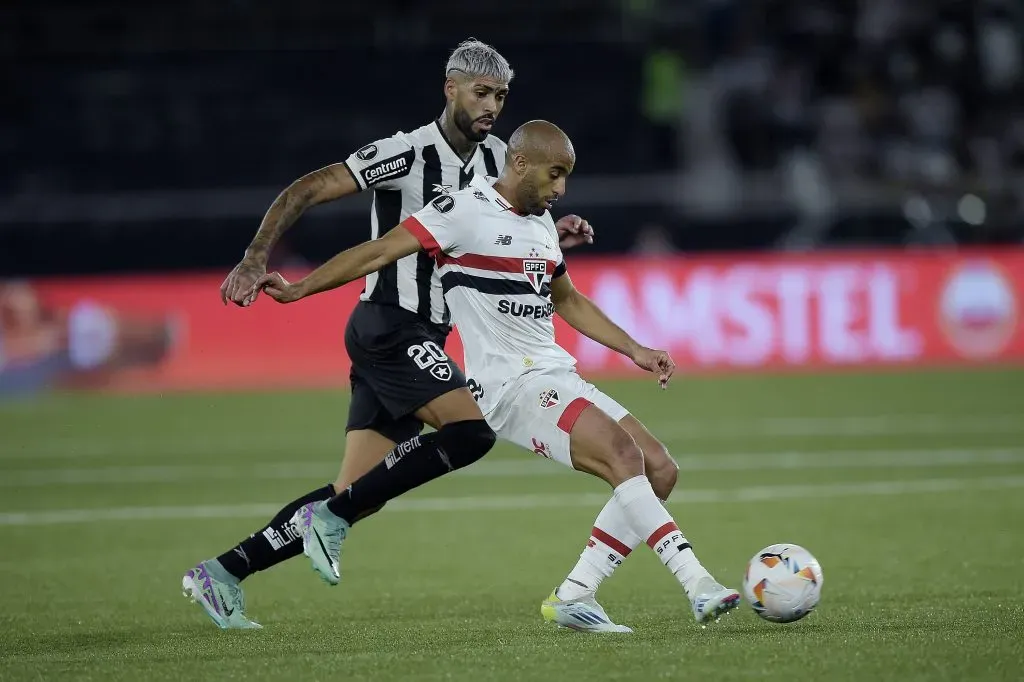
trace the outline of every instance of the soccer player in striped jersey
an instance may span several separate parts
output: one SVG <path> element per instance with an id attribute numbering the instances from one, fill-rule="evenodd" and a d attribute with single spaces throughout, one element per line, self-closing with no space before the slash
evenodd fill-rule
<path id="1" fill-rule="evenodd" d="M 462 442 L 466 459 L 484 455 L 495 439 L 469 393 L 463 372 L 445 356 L 444 344 L 451 327 L 434 261 L 426 254 L 411 254 L 367 276 L 364 290 L 345 330 L 345 346 L 351 360 L 351 399 L 346 430 L 345 454 L 336 482 L 311 491 L 284 506 L 273 519 L 227 551 L 190 569 L 182 578 L 183 592 L 203 607 L 214 622 L 222 628 L 251 628 L 260 626 L 246 616 L 240 581 L 302 553 L 290 520 L 295 510 L 308 502 L 330 498 L 382 461 L 396 446 L 419 433 L 425 421 L 447 437 Z M 243 258 L 221 286 L 222 301 L 247 306 L 254 301 L 253 283 L 265 274 L 269 253 L 279 238 L 308 207 L 364 191 L 372 191 L 371 238 L 377 238 L 433 200 L 467 186 L 472 178 L 488 174 L 495 177 L 505 163 L 506 144 L 489 134 L 503 108 L 513 73 L 508 63 L 492 46 L 470 39 L 455 48 L 445 67 L 445 109 L 438 119 L 407 133 L 401 132 L 363 146 L 345 160 L 309 174 L 294 182 L 275 199 Z M 593 234 L 587 222 L 568 215 L 558 222 L 564 247 L 590 242 Z"/>
<path id="2" fill-rule="evenodd" d="M 497 436 L 558 462 L 604 479 L 613 489 L 612 497 L 599 514 L 576 568 L 542 605 L 543 617 L 560 625 L 592 632 L 629 632 L 630 628 L 614 623 L 594 598 L 598 587 L 642 541 L 647 543 L 683 586 L 698 623 L 717 618 L 739 604 L 739 593 L 716 582 L 695 556 L 691 545 L 668 512 L 648 476 L 675 475 L 676 468 L 664 448 L 630 412 L 576 374 L 576 360 L 555 342 L 552 316 L 556 313 L 581 333 L 632 359 L 639 367 L 654 373 L 665 388 L 676 367 L 667 352 L 642 347 L 571 284 L 549 210 L 563 193 L 576 161 L 568 136 L 548 121 L 531 121 L 513 133 L 503 173 L 493 186 L 485 178 L 475 177 L 466 189 L 438 198 L 382 237 L 341 253 L 294 285 L 275 272 L 256 282 L 276 301 L 287 303 L 334 288 L 416 253 L 424 253 L 436 260 L 445 297 L 464 344 L 466 368 L 474 383 L 481 411 Z M 461 444 L 430 434 L 399 444 L 385 462 L 329 501 L 306 504 L 294 519 L 315 570 L 331 585 L 339 581 L 340 544 L 359 515 L 430 479 L 421 462 L 435 460 L 437 476 L 465 465 Z"/>

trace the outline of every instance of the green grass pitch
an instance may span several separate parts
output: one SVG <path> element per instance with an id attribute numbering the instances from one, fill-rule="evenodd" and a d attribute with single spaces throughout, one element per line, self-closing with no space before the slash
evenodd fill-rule
<path id="1" fill-rule="evenodd" d="M 746 605 L 705 630 L 695 624 L 683 593 L 652 554 L 640 547 L 599 594 L 612 617 L 636 629 L 633 635 L 590 636 L 548 627 L 539 617 L 539 603 L 571 568 L 609 491 L 602 482 L 502 444 L 478 466 L 423 487 L 357 527 L 343 549 L 341 586 L 327 588 L 301 558 L 246 581 L 249 614 L 265 626 L 263 631 L 221 632 L 180 595 L 180 575 L 200 559 L 215 555 L 257 528 L 285 501 L 334 478 L 341 454 L 346 391 L 141 397 L 56 396 L 0 406 L 0 680 L 475 680 L 1020 680 L 1024 663 L 1024 370 L 997 369 L 863 374 L 678 378 L 666 393 L 649 382 L 602 383 L 668 444 L 683 469 L 669 508 L 705 563 L 722 582 L 739 588 L 744 563 L 761 547 L 778 541 L 803 544 L 821 560 L 826 582 L 818 611 L 792 625 L 760 621 Z"/>

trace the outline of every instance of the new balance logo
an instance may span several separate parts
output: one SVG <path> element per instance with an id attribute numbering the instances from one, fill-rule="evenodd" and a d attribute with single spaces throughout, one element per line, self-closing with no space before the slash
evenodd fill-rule
<path id="1" fill-rule="evenodd" d="M 512 243 L 512 235 L 499 235 L 494 243 L 495 245 L 510 246 Z"/>

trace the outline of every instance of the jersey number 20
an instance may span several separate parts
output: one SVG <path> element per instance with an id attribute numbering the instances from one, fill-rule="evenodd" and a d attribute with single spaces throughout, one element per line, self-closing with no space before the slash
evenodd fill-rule
<path id="1" fill-rule="evenodd" d="M 422 344 L 415 344 L 410 346 L 407 351 L 408 356 L 413 359 L 419 369 L 427 369 L 436 364 L 448 361 L 448 357 L 443 350 L 434 341 L 427 341 Z"/>

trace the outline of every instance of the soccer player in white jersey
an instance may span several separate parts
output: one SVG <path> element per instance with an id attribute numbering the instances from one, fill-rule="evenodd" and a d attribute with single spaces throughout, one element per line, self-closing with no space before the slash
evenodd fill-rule
<path id="1" fill-rule="evenodd" d="M 382 461 L 389 452 L 421 431 L 424 422 L 443 431 L 462 432 L 461 441 L 477 444 L 475 456 L 484 455 L 494 438 L 467 389 L 463 371 L 446 357 L 443 345 L 451 329 L 435 264 L 427 254 L 411 254 L 367 275 L 365 288 L 345 330 L 345 347 L 352 362 L 350 381 L 352 395 L 346 427 L 345 452 L 338 478 L 287 503 L 273 518 L 229 549 L 190 568 L 182 578 L 182 589 L 221 628 L 260 627 L 246 616 L 241 581 L 302 553 L 290 519 L 304 503 L 330 498 Z M 222 284 L 221 298 L 244 307 L 252 303 L 252 284 L 266 273 L 267 259 L 276 241 L 311 206 L 364 191 L 372 192 L 371 237 L 376 238 L 436 198 L 466 186 L 475 175 L 496 175 L 505 162 L 506 143 L 488 134 L 502 111 L 514 71 L 494 47 L 469 39 L 454 50 L 445 66 L 445 109 L 437 119 L 408 133 L 400 132 L 364 145 L 345 160 L 298 178 L 275 199 L 241 261 Z M 566 247 L 592 240 L 592 229 L 577 216 L 565 216 L 558 223 Z"/>
<path id="2" fill-rule="evenodd" d="M 738 605 L 739 593 L 719 585 L 698 560 L 691 546 L 661 502 L 645 472 L 645 458 L 657 467 L 665 454 L 652 436 L 626 409 L 576 374 L 574 357 L 555 343 L 552 315 L 556 313 L 583 334 L 631 358 L 640 367 L 656 374 L 663 388 L 676 368 L 668 353 L 641 346 L 574 287 L 567 272 L 549 210 L 566 189 L 566 181 L 575 164 L 575 153 L 567 136 L 550 122 L 532 121 L 513 133 L 503 173 L 494 185 L 477 176 L 466 189 L 438 198 L 384 236 L 339 254 L 299 282 L 292 284 L 274 272 L 256 282 L 275 300 L 286 303 L 339 286 L 421 250 L 437 260 L 445 297 L 465 346 L 465 364 L 486 419 L 499 437 L 606 481 L 615 491 L 599 515 L 577 567 L 541 606 L 544 617 L 561 625 L 589 631 L 629 632 L 629 628 L 612 622 L 594 597 L 598 586 L 636 546 L 645 541 L 684 587 L 698 623 L 717 617 Z M 331 584 L 338 583 L 340 547 L 353 520 L 366 509 L 411 488 L 397 484 L 390 490 L 361 488 L 362 478 L 351 489 L 327 501 L 307 504 L 294 517 L 315 570 Z M 436 458 L 457 469 L 458 446 L 426 435 L 399 445 L 379 468 L 399 469 L 410 458 Z M 383 471 L 366 475 L 383 481 Z"/>

